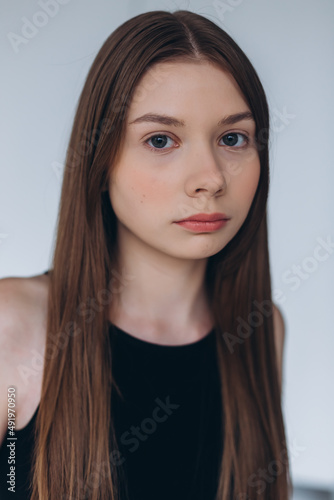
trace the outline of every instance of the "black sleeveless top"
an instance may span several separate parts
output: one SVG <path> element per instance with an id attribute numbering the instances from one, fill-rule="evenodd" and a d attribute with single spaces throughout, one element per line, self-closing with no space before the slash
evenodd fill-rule
<path id="1" fill-rule="evenodd" d="M 113 375 L 123 397 L 122 399 L 115 390 L 112 397 L 113 419 L 120 454 L 121 470 L 121 500 L 214 500 L 218 485 L 218 471 L 222 450 L 222 415 L 220 397 L 220 383 L 215 345 L 215 330 L 210 331 L 207 336 L 193 343 L 173 346 L 156 344 L 139 339 L 109 323 L 109 329 L 112 351 Z M 28 488 L 33 440 L 34 423 L 38 412 L 38 407 L 30 422 L 22 429 L 15 431 L 15 493 L 8 491 L 10 484 L 9 467 L 10 437 L 7 433 L 0 449 L 0 499 L 15 498 L 22 500 L 30 499 Z"/>

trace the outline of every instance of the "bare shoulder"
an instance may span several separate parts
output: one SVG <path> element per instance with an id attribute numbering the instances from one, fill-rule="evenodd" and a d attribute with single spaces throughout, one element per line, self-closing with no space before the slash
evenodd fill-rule
<path id="1" fill-rule="evenodd" d="M 23 343 L 37 340 L 41 326 L 46 318 L 47 312 L 48 284 L 50 278 L 46 275 L 38 275 L 30 277 L 12 277 L 0 279 L 0 346 L 7 350 L 8 347 L 13 348 L 18 342 Z"/>
<path id="2" fill-rule="evenodd" d="M 283 315 L 281 311 L 277 305 L 273 304 L 273 315 L 274 335 L 276 351 L 278 366 L 279 373 L 280 385 L 282 385 L 282 370 L 283 358 L 285 335 L 285 321 Z"/>
<path id="3" fill-rule="evenodd" d="M 39 301 L 47 292 L 47 287 L 49 279 L 48 275 L 38 275 L 30 277 L 9 277 L 0 279 L 0 318 L 1 324 L 9 324 L 13 321 L 15 321 L 22 319 L 22 315 L 17 316 L 18 310 L 27 309 L 32 305 L 36 305 Z"/>
<path id="4" fill-rule="evenodd" d="M 26 384 L 19 367 L 29 366 L 32 349 L 41 352 L 45 341 L 47 313 L 48 285 L 49 279 L 48 275 L 37 275 L 30 277 L 10 277 L 0 279 L 0 443 L 4 437 L 7 424 L 7 388 L 14 385 L 17 390 L 18 405 L 17 409 L 18 423 L 17 427 L 24 423 L 24 415 L 29 413 L 29 404 L 34 405 L 34 391 L 38 386 L 38 382 L 41 378 L 41 372 L 35 377 L 34 384 Z M 23 409 L 26 404 L 26 410 Z"/>
<path id="5" fill-rule="evenodd" d="M 274 329 L 275 341 L 278 348 L 282 349 L 284 344 L 285 334 L 285 321 L 281 311 L 277 305 L 273 304 L 273 315 Z"/>

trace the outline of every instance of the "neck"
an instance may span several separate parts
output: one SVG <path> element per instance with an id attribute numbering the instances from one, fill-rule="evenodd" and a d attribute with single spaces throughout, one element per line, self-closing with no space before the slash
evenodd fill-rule
<path id="1" fill-rule="evenodd" d="M 114 295 L 110 310 L 109 318 L 112 323 L 135 336 L 158 343 L 188 343 L 198 340 L 206 335 L 212 328 L 212 319 L 210 314 L 204 285 L 204 281 L 207 259 L 178 259 L 154 251 L 146 252 L 139 248 L 127 247 L 126 251 L 119 252 L 119 274 L 124 277 L 124 284 Z"/>

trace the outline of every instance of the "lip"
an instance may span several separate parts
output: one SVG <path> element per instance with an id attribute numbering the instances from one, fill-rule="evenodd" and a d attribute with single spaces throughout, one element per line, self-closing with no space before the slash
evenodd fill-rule
<path id="1" fill-rule="evenodd" d="M 187 220 L 176 222 L 177 225 L 197 233 L 208 233 L 216 231 L 222 228 L 228 223 L 228 219 L 217 219 L 215 220 L 209 221 Z"/>
<path id="2" fill-rule="evenodd" d="M 224 220 L 228 220 L 229 218 L 226 214 L 222 213 L 214 213 L 210 214 L 200 213 L 191 216 L 187 218 L 176 221 L 177 222 L 191 221 L 206 222 L 211 222 Z"/>

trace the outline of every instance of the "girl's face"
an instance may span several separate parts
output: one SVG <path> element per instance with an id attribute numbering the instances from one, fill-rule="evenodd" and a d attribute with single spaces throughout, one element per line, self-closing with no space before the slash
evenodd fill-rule
<path id="1" fill-rule="evenodd" d="M 254 142 L 255 136 L 255 123 L 245 100 L 233 78 L 222 70 L 207 62 L 164 62 L 158 64 L 143 76 L 137 87 L 128 111 L 125 141 L 117 164 L 113 166 L 109 182 L 109 193 L 112 206 L 118 220 L 118 239 L 121 251 L 129 245 L 139 249 L 181 259 L 204 259 L 217 253 L 234 237 L 246 218 L 257 188 L 260 174 L 260 162 Z M 221 213 L 230 219 L 221 227 L 212 225 L 198 228 L 181 225 L 176 222 L 200 213 L 204 214 Z"/>

